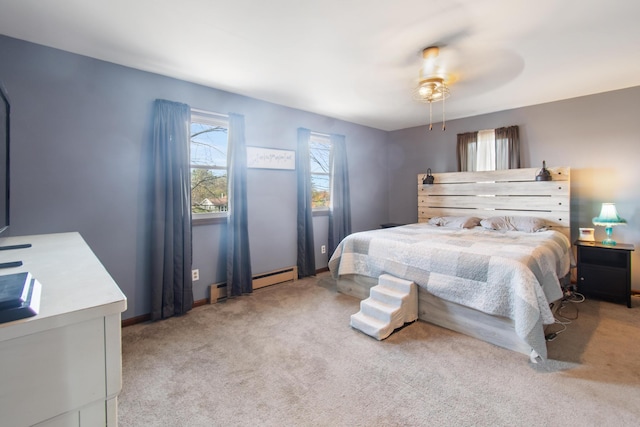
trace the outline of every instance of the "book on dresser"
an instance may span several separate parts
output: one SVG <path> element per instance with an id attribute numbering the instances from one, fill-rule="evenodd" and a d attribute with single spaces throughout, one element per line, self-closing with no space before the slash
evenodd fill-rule
<path id="1" fill-rule="evenodd" d="M 0 276 L 0 323 L 8 322 L 37 315 L 38 314 L 40 302 L 41 286 L 39 282 L 33 278 L 31 274 L 26 272 L 12 274 Z"/>

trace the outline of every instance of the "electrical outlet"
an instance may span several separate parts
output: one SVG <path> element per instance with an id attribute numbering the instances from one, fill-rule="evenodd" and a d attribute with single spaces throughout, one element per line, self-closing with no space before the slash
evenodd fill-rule
<path id="1" fill-rule="evenodd" d="M 326 253 L 326 245 L 322 245 L 321 248 L 321 253 L 324 254 Z"/>
<path id="2" fill-rule="evenodd" d="M 196 269 L 192 270 L 192 281 L 198 281 L 199 279 L 199 269 Z"/>

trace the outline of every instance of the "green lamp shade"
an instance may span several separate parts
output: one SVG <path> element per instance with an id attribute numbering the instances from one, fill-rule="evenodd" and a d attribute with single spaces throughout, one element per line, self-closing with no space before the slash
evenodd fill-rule
<path id="1" fill-rule="evenodd" d="M 599 216 L 594 217 L 592 221 L 594 225 L 600 226 L 604 226 L 607 237 L 602 243 L 609 245 L 615 245 L 616 243 L 612 238 L 612 232 L 613 226 L 623 225 L 626 224 L 626 220 L 622 219 L 618 214 L 614 203 L 603 203 Z"/>

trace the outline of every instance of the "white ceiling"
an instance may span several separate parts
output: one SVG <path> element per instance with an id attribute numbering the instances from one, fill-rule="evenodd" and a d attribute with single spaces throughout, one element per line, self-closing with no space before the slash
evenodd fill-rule
<path id="1" fill-rule="evenodd" d="M 455 81 L 450 86 L 451 96 L 446 102 L 447 120 L 640 85 L 640 0 L 627 0 L 235 0 L 0 0 L 0 34 L 260 99 L 385 130 L 394 130 L 427 124 L 429 106 L 412 100 L 412 93 L 420 70 L 422 49 L 433 44 L 441 47 L 439 59 Z M 434 104 L 434 121 L 440 120 L 441 104 Z"/>

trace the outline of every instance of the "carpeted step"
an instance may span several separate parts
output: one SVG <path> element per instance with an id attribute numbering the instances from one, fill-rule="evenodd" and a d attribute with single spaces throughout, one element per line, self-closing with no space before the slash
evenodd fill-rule
<path id="1" fill-rule="evenodd" d="M 404 293 L 410 293 L 412 288 L 415 284 L 411 281 L 398 278 L 394 276 L 388 274 L 384 274 L 380 276 L 379 275 L 378 284 L 398 291 Z"/>
<path id="2" fill-rule="evenodd" d="M 407 297 L 408 294 L 396 290 L 392 288 L 387 287 L 383 285 L 375 285 L 370 290 L 370 297 L 372 298 L 390 305 L 399 306 L 401 305 L 403 300 Z"/>
<path id="3" fill-rule="evenodd" d="M 394 306 L 402 307 L 402 315 L 403 323 L 414 322 L 418 317 L 418 302 L 416 285 L 412 283 L 413 287 L 411 287 L 409 293 L 400 292 L 396 289 L 381 285 L 376 285 L 370 289 L 370 298 Z"/>
<path id="4" fill-rule="evenodd" d="M 393 332 L 394 328 L 388 323 L 380 321 L 365 314 L 358 312 L 358 313 L 351 315 L 351 320 L 350 325 L 355 329 L 357 329 L 366 334 L 379 340 L 382 340 L 386 338 Z"/>
<path id="5" fill-rule="evenodd" d="M 382 275 L 379 279 L 379 284 L 371 288 L 370 297 L 360 302 L 360 311 L 351 316 L 351 326 L 379 340 L 385 339 L 396 329 L 409 322 L 415 321 L 418 317 L 418 304 L 417 289 L 415 283 L 388 275 Z"/>
<path id="6" fill-rule="evenodd" d="M 360 302 L 360 311 L 366 315 L 386 323 L 395 322 L 395 320 L 400 318 L 399 314 L 401 310 L 400 305 L 392 305 L 376 300 L 370 297 Z"/>

